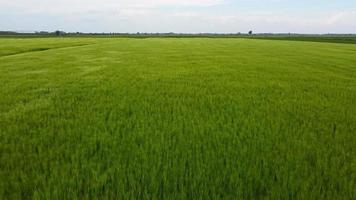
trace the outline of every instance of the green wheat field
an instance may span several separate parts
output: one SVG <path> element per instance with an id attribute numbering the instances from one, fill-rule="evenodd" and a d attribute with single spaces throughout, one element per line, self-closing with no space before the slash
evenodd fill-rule
<path id="1" fill-rule="evenodd" d="M 21 39 L 1 38 L 0 43 L 0 199 L 199 199 L 203 200 L 210 199 L 356 199 L 356 44 L 232 38 L 50 38 Z"/>

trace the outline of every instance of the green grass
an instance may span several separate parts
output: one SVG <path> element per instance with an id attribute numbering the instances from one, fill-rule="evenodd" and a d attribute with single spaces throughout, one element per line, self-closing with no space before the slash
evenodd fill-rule
<path id="1" fill-rule="evenodd" d="M 356 199 L 356 46 L 350 44 L 238 39 L 97 39 L 93 38 L 61 39 L 0 39 L 0 199 L 232 199 Z"/>
<path id="2" fill-rule="evenodd" d="M 176 33 L 168 34 L 122 34 L 102 34 L 98 33 L 94 34 L 78 34 L 68 33 L 64 35 L 58 36 L 51 34 L 46 35 L 40 34 L 3 34 L 2 36 L 0 32 L 0 39 L 16 39 L 51 38 L 61 38 L 59 39 L 68 38 L 97 38 L 104 38 L 108 39 L 117 38 L 123 39 L 125 38 L 138 39 L 161 38 L 182 38 L 186 39 L 199 38 L 208 38 L 223 39 L 221 38 L 230 39 L 236 38 L 247 39 L 252 39 L 275 40 L 303 41 L 314 42 L 336 43 L 351 44 L 356 44 L 356 34 L 330 34 L 326 35 L 300 34 L 299 35 L 295 34 L 255 34 L 251 35 L 243 34 L 174 34 Z"/>
<path id="3" fill-rule="evenodd" d="M 355 44 L 356 44 L 356 37 L 355 35 L 349 36 L 341 36 L 333 35 L 335 36 L 319 35 L 321 36 L 315 35 L 301 35 L 297 36 L 293 35 L 289 36 L 283 35 L 268 35 L 264 36 L 258 35 L 257 35 L 250 37 L 245 37 L 248 38 L 256 39 L 273 40 L 282 40 L 301 41 L 317 42 L 336 43 Z"/>

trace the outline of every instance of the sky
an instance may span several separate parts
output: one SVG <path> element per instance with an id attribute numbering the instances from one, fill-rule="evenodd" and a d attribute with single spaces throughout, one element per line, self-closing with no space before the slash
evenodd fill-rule
<path id="1" fill-rule="evenodd" d="M 256 33 L 356 33 L 356 0 L 0 0 L 0 30 L 25 31 L 47 31 L 62 30 L 68 32 L 117 32 L 126 33 L 147 32 L 151 33 L 162 32 L 191 33 L 245 33 L 251 30 Z"/>

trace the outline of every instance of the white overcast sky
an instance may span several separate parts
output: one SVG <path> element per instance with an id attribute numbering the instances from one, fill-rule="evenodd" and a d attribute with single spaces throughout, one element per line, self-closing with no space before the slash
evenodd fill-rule
<path id="1" fill-rule="evenodd" d="M 246 32 L 251 29 L 255 32 L 312 33 L 356 33 L 356 0 L 0 0 L 0 30 L 31 31 L 38 31 L 43 30 L 48 31 L 61 30 L 71 32 L 169 32 L 194 33 L 204 32 L 227 33 Z"/>

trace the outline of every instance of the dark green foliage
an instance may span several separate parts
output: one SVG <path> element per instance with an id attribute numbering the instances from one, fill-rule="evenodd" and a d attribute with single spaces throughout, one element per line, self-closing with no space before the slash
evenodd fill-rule
<path id="1" fill-rule="evenodd" d="M 69 38 L 134 38 L 146 39 L 149 38 L 244 38 L 255 39 L 278 40 L 305 41 L 314 42 L 339 43 L 352 44 L 356 44 L 356 34 L 323 34 L 319 35 L 307 34 L 263 34 L 259 33 L 255 34 L 250 30 L 247 34 L 235 33 L 237 34 L 229 33 L 224 34 L 206 33 L 195 34 L 183 33 L 134 33 L 136 34 L 130 33 L 79 33 L 81 32 L 71 33 L 59 32 L 59 36 Z M 50 38 L 56 36 L 56 32 L 51 33 L 47 32 L 28 33 L 0 32 L 0 38 Z"/>
<path id="2" fill-rule="evenodd" d="M 355 44 L 356 44 L 356 36 L 335 36 L 319 35 L 321 36 L 313 35 L 310 36 L 306 35 L 298 35 L 300 36 L 293 35 L 289 36 L 283 35 L 267 35 L 265 36 L 261 35 L 257 35 L 252 38 L 254 39 L 258 39 L 277 40 L 283 40 L 300 41 L 319 42 L 336 43 Z"/>

